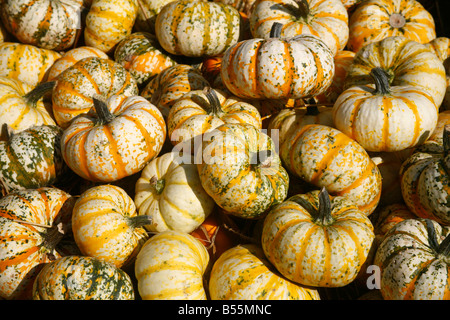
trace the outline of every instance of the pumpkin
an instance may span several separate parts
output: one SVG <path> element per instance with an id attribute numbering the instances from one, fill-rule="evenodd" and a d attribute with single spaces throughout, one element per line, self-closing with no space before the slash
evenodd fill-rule
<path id="1" fill-rule="evenodd" d="M 108 55 L 102 51 L 94 47 L 84 46 L 80 46 L 69 50 L 63 53 L 61 57 L 55 61 L 49 69 L 47 77 L 47 81 L 51 81 L 55 80 L 62 72 L 73 65 L 80 60 L 89 57 L 97 57 L 105 59 L 109 59 Z"/>
<path id="2" fill-rule="evenodd" d="M 133 284 L 129 275 L 124 271 L 107 262 L 95 258 L 84 256 L 66 256 L 46 264 L 37 276 L 33 286 L 33 300 L 134 300 L 135 296 L 134 291 Z"/>
<path id="3" fill-rule="evenodd" d="M 84 179 L 96 182 L 113 182 L 132 175 L 142 170 L 146 164 L 158 155 L 161 150 L 166 137 L 166 125 L 163 117 L 157 108 L 141 96 L 112 95 L 106 101 L 94 100 L 94 108 L 89 113 L 81 114 L 72 120 L 69 126 L 64 130 L 61 140 L 63 157 L 68 166 L 77 174 Z"/>
<path id="4" fill-rule="evenodd" d="M 385 300 L 448 300 L 450 295 L 448 281 L 450 269 L 448 260 L 450 245 L 450 237 L 447 229 L 430 219 L 408 219 L 395 225 L 386 235 L 383 241 L 378 247 L 374 262 L 381 268 L 380 291 Z"/>
<path id="5" fill-rule="evenodd" d="M 189 0 L 176 0 L 165 5 L 161 9 L 156 18 L 155 25 L 155 33 L 158 40 L 162 47 L 168 52 L 175 55 L 180 55 L 190 57 L 200 57 L 220 55 L 231 46 L 238 42 L 240 35 L 240 26 L 241 18 L 238 10 L 232 6 L 220 2 L 216 2 L 197 0 L 193 1 Z"/>
<path id="6" fill-rule="evenodd" d="M 304 34 L 286 38 L 280 38 L 281 25 L 275 22 L 269 39 L 255 38 L 241 41 L 231 47 L 224 53 L 221 70 L 221 78 L 228 90 L 238 97 L 250 99 L 298 99 L 318 95 L 328 88 L 331 83 L 334 73 L 334 65 L 333 54 L 323 41 L 316 36 Z"/>
<path id="7" fill-rule="evenodd" d="M 114 51 L 114 60 L 128 70 L 135 79 L 139 85 L 144 85 L 151 78 L 167 68 L 176 65 L 177 63 L 174 59 L 161 48 L 155 36 L 146 32 L 136 32 L 127 36 L 119 42 Z"/>
<path id="8" fill-rule="evenodd" d="M 151 232 L 161 232 L 167 230 L 174 230 L 189 233 L 198 228 L 211 213 L 215 205 L 213 199 L 206 193 L 201 184 L 196 164 L 193 161 L 193 156 L 185 157 L 177 152 L 167 152 L 148 163 L 142 171 L 140 176 L 136 184 L 134 201 L 136 205 L 139 215 L 147 215 L 151 217 L 151 222 L 145 225 L 146 229 Z"/>
<path id="9" fill-rule="evenodd" d="M 0 183 L 7 192 L 22 189 L 34 189 L 52 185 L 66 169 L 65 164 L 61 155 L 60 142 L 62 131 L 59 127 L 51 125 L 43 125 L 39 126 L 33 126 L 16 134 L 7 133 L 7 141 L 0 141 Z M 6 124 L 2 127 L 8 131 Z"/>
<path id="10" fill-rule="evenodd" d="M 82 18 L 81 13 L 83 4 L 83 0 L 70 0 L 64 1 L 47 0 L 35 1 L 27 0 L 23 1 L 9 0 L 4 0 L 1 5 L 1 18 L 6 29 L 17 38 L 20 43 L 29 44 L 42 48 L 59 51 L 68 49 L 76 44 L 81 28 L 81 24 Z"/>
<path id="11" fill-rule="evenodd" d="M 133 96 L 138 94 L 138 87 L 136 81 L 133 77 L 124 67 L 112 60 L 91 56 L 80 60 L 60 74 L 52 93 L 52 108 L 55 119 L 58 125 L 65 129 L 67 128 L 71 119 L 80 114 L 88 112 L 93 106 L 93 98 L 101 98 L 105 99 L 113 95 L 122 95 Z"/>
<path id="12" fill-rule="evenodd" d="M 85 19 L 84 38 L 86 45 L 97 48 L 106 53 L 111 53 L 119 42 L 128 35 L 132 33 L 132 29 L 136 19 L 138 11 L 137 0 L 93 0 Z"/>
<path id="13" fill-rule="evenodd" d="M 444 65 L 446 73 L 447 83 L 447 87 L 443 103 L 442 102 L 441 108 L 442 110 L 450 109 L 450 38 L 446 37 L 438 37 L 427 43 L 424 45 L 437 55 L 439 59 Z"/>
<path id="14" fill-rule="evenodd" d="M 414 41 L 425 44 L 436 38 L 435 22 L 433 17 L 418 0 L 368 0 L 358 5 L 352 14 L 349 21 L 349 31 L 348 48 L 352 51 L 356 52 L 369 43 L 383 40 L 385 38 L 393 36 L 402 36 Z"/>
<path id="15" fill-rule="evenodd" d="M 150 217 L 137 215 L 136 206 L 131 197 L 120 187 L 108 184 L 91 187 L 82 193 L 75 204 L 72 216 L 72 228 L 75 240 L 83 255 L 100 259 L 110 263 L 118 267 L 129 264 L 137 254 L 143 244 L 148 238 L 147 234 L 143 226 L 150 222 Z"/>
<path id="16" fill-rule="evenodd" d="M 226 251 L 217 259 L 212 268 L 209 283 L 209 291 L 212 300 L 321 300 L 317 290 L 313 288 L 308 288 L 289 281 L 280 275 L 266 258 L 263 251 L 259 246 L 252 244 L 238 245 Z"/>
<path id="17" fill-rule="evenodd" d="M 13 42 L 4 42 L 0 44 L 0 76 L 2 76 L 18 80 L 25 82 L 34 87 L 41 83 L 45 78 L 46 74 L 53 64 L 57 60 L 61 57 L 61 54 L 53 50 L 46 49 L 37 47 L 32 45 Z"/>
<path id="18" fill-rule="evenodd" d="M 440 112 L 439 112 L 436 126 L 434 130 L 431 134 L 427 141 L 429 143 L 434 142 L 441 145 L 443 144 L 443 134 L 445 126 L 445 125 L 450 124 L 450 110 L 445 110 Z"/>
<path id="19" fill-rule="evenodd" d="M 373 225 L 367 216 L 350 199 L 343 197 L 331 197 L 324 187 L 321 191 L 317 190 L 293 196 L 275 207 L 269 212 L 264 221 L 261 242 L 265 255 L 283 276 L 290 280 L 303 285 L 318 287 L 341 287 L 353 282 L 367 257 L 374 238 Z"/>
<path id="20" fill-rule="evenodd" d="M 450 149 L 450 125 L 446 125 L 443 132 L 443 144 L 432 143 L 425 143 L 416 149 L 414 153 L 404 161 L 400 169 L 400 179 L 402 195 L 405 203 L 411 211 L 421 218 L 427 218 L 435 220 L 444 225 L 450 225 L 450 208 L 448 202 L 450 191 L 450 178 L 448 174 L 448 153 Z"/>
<path id="21" fill-rule="evenodd" d="M 370 74 L 373 68 L 379 67 L 388 73 L 390 86 L 414 86 L 426 90 L 433 96 L 436 106 L 440 106 L 444 98 L 447 85 L 446 80 L 445 70 L 441 61 L 424 45 L 417 42 L 401 36 L 392 36 L 379 41 L 370 43 L 357 52 L 352 63 L 347 71 L 344 89 L 357 85 L 375 83 Z"/>
<path id="22" fill-rule="evenodd" d="M 194 140 L 202 137 L 203 134 L 225 123 L 239 123 L 252 125 L 259 129 L 262 127 L 262 121 L 258 109 L 249 103 L 241 99 L 220 90 L 208 87 L 203 90 L 194 90 L 187 93 L 177 100 L 171 108 L 167 119 L 168 133 L 172 144 L 176 145 L 180 143 L 184 143 L 185 147 L 191 147 L 190 151 L 194 153 L 195 145 Z"/>
<path id="23" fill-rule="evenodd" d="M 363 147 L 354 140 L 335 128 L 318 124 L 310 124 L 293 131 L 285 139 L 280 145 L 280 156 L 286 169 L 294 175 L 319 188 L 325 187 L 332 196 L 343 196 L 354 202 L 360 210 L 369 215 L 374 211 L 380 199 L 382 183 L 380 171 Z"/>
<path id="24" fill-rule="evenodd" d="M 0 99 L 1 103 L 0 114 L 0 125 L 7 124 L 10 128 L 12 133 L 16 133 L 36 125 L 57 125 L 49 111 L 50 107 L 45 104 L 42 97 L 54 87 L 54 83 L 46 83 L 35 87 L 25 82 L 5 76 L 0 76 Z M 3 131 L 0 135 L 1 140 L 7 139 Z"/>
<path id="25" fill-rule="evenodd" d="M 59 189 L 51 187 L 45 187 L 37 189 L 18 190 L 10 193 L 0 199 L 0 297 L 4 299 L 18 299 L 29 298 L 34 280 L 43 265 L 65 255 L 60 245 L 63 241 L 64 233 L 69 236 L 71 214 L 75 199 L 69 194 Z"/>
<path id="26" fill-rule="evenodd" d="M 262 217 L 270 207 L 284 200 L 287 194 L 289 179 L 288 174 L 282 166 L 273 141 L 270 137 L 253 126 L 248 124 L 235 124 L 229 123 L 220 126 L 211 131 L 205 133 L 201 147 L 196 150 L 195 159 L 203 187 L 219 206 L 230 214 L 243 218 L 253 219 Z"/>
<path id="27" fill-rule="evenodd" d="M 203 276 L 208 266 L 209 260 L 208 252 L 203 244 L 198 240 L 187 233 L 171 230 L 167 230 L 151 237 L 144 245 L 137 256 L 135 264 L 135 274 L 137 281 L 137 287 L 142 300 L 206 300 L 207 298 L 203 282 Z"/>
<path id="28" fill-rule="evenodd" d="M 240 12 L 248 16 L 251 14 L 251 9 L 253 5 L 255 2 L 255 0 L 214 0 L 212 1 L 224 3 L 232 6 L 235 8 Z"/>
<path id="29" fill-rule="evenodd" d="M 348 87 L 338 98 L 333 107 L 333 118 L 336 128 L 361 144 L 367 151 L 378 152 L 387 152 L 398 151 L 417 146 L 426 141 L 436 127 L 439 109 L 430 93 L 421 88 L 414 86 L 389 86 L 389 75 L 381 67 L 374 67 L 370 74 L 374 79 L 375 85 Z"/>
<path id="30" fill-rule="evenodd" d="M 156 18 L 163 6 L 174 0 L 137 0 L 138 7 L 138 11 L 134 26 L 137 31 L 144 32 L 150 32 L 151 34 L 155 34 L 155 24 Z"/>
<path id="31" fill-rule="evenodd" d="M 328 47 L 334 55 L 345 48 L 349 36 L 348 19 L 348 14 L 346 9 L 340 0 L 256 0 L 252 7 L 249 20 L 251 32 L 254 38 L 261 38 L 268 39 L 273 23 L 277 22 L 282 24 L 281 37 L 287 38 L 302 34 L 311 34 L 320 38 Z"/>
<path id="32" fill-rule="evenodd" d="M 178 64 L 176 65 L 165 69 L 157 75 L 149 80 L 149 81 L 142 91 L 141 89 L 140 95 L 147 99 L 159 109 L 166 118 L 173 104 L 186 93 L 195 90 L 201 90 L 207 86 L 210 86 L 209 82 L 205 79 L 199 69 L 187 64 Z"/>

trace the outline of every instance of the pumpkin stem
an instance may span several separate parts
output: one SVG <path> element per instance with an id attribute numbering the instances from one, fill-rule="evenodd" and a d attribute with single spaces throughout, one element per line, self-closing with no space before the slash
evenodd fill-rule
<path id="1" fill-rule="evenodd" d="M 101 125 L 111 122 L 114 118 L 114 116 L 110 111 L 105 101 L 100 100 L 96 98 L 93 98 L 94 107 L 99 119 L 98 123 Z"/>
<path id="2" fill-rule="evenodd" d="M 163 191 L 165 187 L 165 179 L 159 179 L 155 176 L 154 176 L 150 179 L 150 183 L 155 190 L 158 196 L 159 195 L 163 192 Z"/>
<path id="3" fill-rule="evenodd" d="M 7 123 L 3 123 L 1 128 L 0 137 L 6 141 L 9 141 L 11 138 L 13 134 L 13 130 Z"/>
<path id="4" fill-rule="evenodd" d="M 386 71 L 379 67 L 376 67 L 371 70 L 370 74 L 375 82 L 376 89 L 375 90 L 375 94 L 384 95 L 390 94 L 391 93 L 389 81 L 389 76 Z"/>
<path id="5" fill-rule="evenodd" d="M 279 38 L 281 35 L 282 28 L 283 26 L 282 24 L 278 22 L 274 22 L 271 28 L 270 33 L 270 38 Z"/>
<path id="6" fill-rule="evenodd" d="M 152 217 L 149 215 L 136 215 L 138 216 L 128 217 L 128 224 L 133 228 L 137 228 L 142 227 L 146 225 L 148 225 L 152 223 Z"/>
<path id="7" fill-rule="evenodd" d="M 202 90 L 208 100 L 210 105 L 209 113 L 215 115 L 219 115 L 223 112 L 220 101 L 215 91 L 210 87 L 206 87 Z"/>
<path id="8" fill-rule="evenodd" d="M 431 248 L 436 251 L 437 254 L 441 254 L 449 258 L 450 254 L 450 235 L 447 235 L 445 239 L 439 244 L 438 245 L 438 241 L 436 231 L 434 226 L 432 220 L 428 219 L 426 219 L 426 226 L 428 234 L 428 240 Z"/>
<path id="9" fill-rule="evenodd" d="M 56 84 L 56 81 L 51 81 L 40 84 L 22 97 L 27 101 L 27 104 L 32 106 L 34 107 L 36 106 L 38 101 L 46 94 L 51 91 L 52 91 Z"/>
<path id="10" fill-rule="evenodd" d="M 55 258 L 52 253 L 55 248 L 56 248 L 57 244 L 61 241 L 64 236 L 66 232 L 67 227 L 61 222 L 56 225 L 52 226 L 39 225 L 42 227 L 48 228 L 48 230 L 45 235 L 44 237 L 44 241 L 43 246 L 48 254 L 49 258 Z"/>
<path id="11" fill-rule="evenodd" d="M 315 222 L 323 226 L 325 226 L 330 225 L 333 221 L 333 219 L 331 215 L 331 202 L 330 197 L 325 187 L 323 187 L 319 194 L 319 203 L 318 214 L 316 218 L 315 217 Z"/>

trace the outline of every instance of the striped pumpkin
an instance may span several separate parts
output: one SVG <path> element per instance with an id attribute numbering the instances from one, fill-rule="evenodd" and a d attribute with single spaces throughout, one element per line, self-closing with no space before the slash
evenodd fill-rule
<path id="1" fill-rule="evenodd" d="M 63 157 L 68 166 L 77 174 L 86 180 L 100 182 L 113 182 L 132 175 L 143 169 L 146 164 L 158 155 L 161 150 L 166 137 L 166 125 L 163 117 L 157 108 L 141 96 L 133 96 L 115 95 L 108 98 L 105 102 L 94 100 L 94 108 L 89 113 L 80 115 L 72 120 L 69 126 L 65 129 L 61 139 Z"/>
<path id="2" fill-rule="evenodd" d="M 86 17 L 84 32 L 84 36 L 85 44 L 99 49 L 107 53 L 111 53 L 117 44 L 128 35 L 132 33 L 132 29 L 134 25 L 138 12 L 137 0 L 93 0 Z"/>
<path id="3" fill-rule="evenodd" d="M 433 52 L 438 56 L 439 60 L 443 62 L 445 68 L 447 81 L 447 87 L 445 96 L 443 102 L 441 106 L 441 110 L 445 110 L 450 109 L 450 38 L 446 37 L 439 37 L 434 39 L 425 45 Z"/>
<path id="4" fill-rule="evenodd" d="M 134 26 L 135 29 L 140 32 L 150 32 L 151 34 L 155 34 L 155 24 L 156 18 L 163 6 L 174 0 L 138 0 L 138 12 Z"/>
<path id="5" fill-rule="evenodd" d="M 249 20 L 251 33 L 256 38 L 269 39 L 271 29 L 274 22 L 282 23 L 283 27 L 281 33 L 281 37 L 287 38 L 302 34 L 311 34 L 320 38 L 330 49 L 333 55 L 345 48 L 349 36 L 348 19 L 348 14 L 346 9 L 340 0 L 256 0 L 252 7 Z"/>
<path id="6" fill-rule="evenodd" d="M 61 154 L 60 141 L 62 131 L 59 127 L 51 125 L 32 126 L 16 134 L 9 134 L 7 141 L 0 141 L 0 183 L 7 192 L 24 189 L 34 189 L 42 187 L 49 186 L 55 182 L 64 171 L 65 165 Z"/>
<path id="7" fill-rule="evenodd" d="M 192 57 L 199 57 L 212 56 L 221 54 L 231 46 L 238 42 L 240 36 L 241 20 L 239 12 L 233 7 L 224 3 L 199 0 L 177 0 L 167 4 L 161 9 L 156 18 L 155 27 L 155 33 L 159 42 L 164 49 L 171 54 Z"/>
<path id="8" fill-rule="evenodd" d="M 304 194 L 295 195 L 273 208 L 265 218 L 262 233 L 262 247 L 266 256 L 282 275 L 290 280 L 303 285 L 318 287 L 342 287 L 352 282 L 356 277 L 367 257 L 375 236 L 372 223 L 366 215 L 350 200 L 344 197 L 330 197 L 324 187 L 321 191 L 317 190 Z"/>
<path id="9" fill-rule="evenodd" d="M 277 272 L 266 258 L 263 251 L 260 247 L 253 244 L 245 244 L 233 247 L 223 253 L 214 264 L 212 268 L 209 280 L 209 292 L 212 300 L 321 300 L 318 291 L 314 288 L 310 288 L 299 285 L 288 280 L 283 277 Z"/>
<path id="10" fill-rule="evenodd" d="M 32 0 L 4 0 L 1 4 L 1 18 L 6 29 L 17 38 L 19 42 L 36 46 L 41 48 L 59 51 L 68 49 L 75 45 L 81 30 L 83 0 L 67 0 L 63 1 L 47 0 L 34 1 Z"/>
<path id="11" fill-rule="evenodd" d="M 45 265 L 36 278 L 33 288 L 33 300 L 135 300 L 134 290 L 132 281 L 129 275 L 124 271 L 107 262 L 95 258 L 84 256 L 66 256 L 51 262 Z"/>
<path id="12" fill-rule="evenodd" d="M 269 39 L 257 38 L 241 41 L 229 48 L 225 53 L 222 60 L 221 75 L 224 84 L 230 92 L 239 97 L 249 99 L 299 99 L 320 94 L 330 86 L 334 75 L 334 65 L 333 54 L 323 41 L 316 36 L 305 34 L 287 38 L 280 38 L 281 24 L 275 23 Z"/>
<path id="13" fill-rule="evenodd" d="M 74 238 L 82 254 L 87 256 L 96 258 L 107 262 L 119 268 L 131 263 L 148 237 L 146 232 L 143 226 L 151 221 L 148 216 L 139 216 L 132 198 L 120 187 L 106 184 L 92 187 L 82 193 L 75 204 L 72 215 L 72 227 Z"/>
<path id="14" fill-rule="evenodd" d="M 88 112 L 93 106 L 93 98 L 97 98 L 106 99 L 111 96 L 116 95 L 122 95 L 133 96 L 138 94 L 138 87 L 136 81 L 133 77 L 124 67 L 112 60 L 90 56 L 79 61 L 61 73 L 52 92 L 52 108 L 55 119 L 58 125 L 65 129 L 68 127 L 69 123 L 75 116 Z"/>
<path id="15" fill-rule="evenodd" d="M 310 124 L 292 132 L 280 145 L 280 156 L 286 169 L 296 176 L 319 188 L 325 187 L 332 196 L 343 196 L 354 202 L 360 210 L 369 215 L 374 211 L 380 199 L 382 183 L 379 169 L 361 145 L 337 129 L 319 124 Z"/>
<path id="16" fill-rule="evenodd" d="M 284 200 L 287 194 L 289 178 L 287 173 L 282 166 L 273 141 L 270 137 L 253 126 L 248 124 L 230 124 L 224 124 L 205 134 L 201 147 L 196 150 L 195 159 L 202 184 L 206 191 L 220 207 L 229 213 L 242 218 L 260 218 L 274 205 Z"/>
<path id="17" fill-rule="evenodd" d="M 430 93 L 421 88 L 414 86 L 390 86 L 389 81 L 389 75 L 379 67 L 375 67 L 370 74 L 374 79 L 375 85 L 365 85 L 349 87 L 338 98 L 333 107 L 333 118 L 335 127 L 356 141 L 368 151 L 377 152 L 388 152 L 399 151 L 419 145 L 426 141 L 436 127 L 439 109 Z"/>
<path id="18" fill-rule="evenodd" d="M 450 274 L 450 267 L 448 258 L 450 253 L 450 238 L 448 228 L 443 227 L 433 220 L 425 219 L 408 219 L 395 225 L 386 235 L 383 241 L 378 247 L 374 261 L 381 269 L 380 289 L 384 300 L 450 300 L 450 292 L 448 281 Z"/>
<path id="19" fill-rule="evenodd" d="M 22 81 L 27 83 L 33 87 L 45 80 L 46 74 L 51 67 L 61 56 L 61 54 L 53 50 L 40 48 L 32 45 L 13 42 L 4 42 L 0 44 L 0 76 L 2 76 Z"/>
<path id="20" fill-rule="evenodd" d="M 143 300 L 207 300 L 207 295 L 203 284 L 204 280 L 203 277 L 209 262 L 209 257 L 208 252 L 203 244 L 198 240 L 187 233 L 171 230 L 167 230 L 151 237 L 144 245 L 137 256 L 135 264 L 135 276 L 137 280 L 137 285 L 140 296 Z"/>
<path id="21" fill-rule="evenodd" d="M 151 217 L 151 223 L 146 224 L 145 227 L 148 231 L 155 232 L 161 232 L 167 230 L 172 230 L 189 233 L 198 228 L 211 213 L 214 208 L 215 204 L 211 197 L 206 193 L 201 184 L 196 165 L 191 156 L 185 157 L 177 152 L 168 152 L 150 161 L 142 171 L 140 176 L 136 183 L 134 201 L 136 205 L 139 215 L 147 215 Z"/>
<path id="22" fill-rule="evenodd" d="M 439 112 L 436 126 L 434 130 L 431 134 L 427 142 L 434 142 L 438 144 L 443 145 L 443 133 L 446 125 L 450 123 L 450 110 L 445 110 L 440 112 Z"/>
<path id="23" fill-rule="evenodd" d="M 418 0 L 368 0 L 358 5 L 352 14 L 349 21 L 349 31 L 348 48 L 352 51 L 357 52 L 363 47 L 370 43 L 380 41 L 387 37 L 396 36 L 402 36 L 414 41 L 424 44 L 436 38 L 435 22 L 433 17 Z"/>
<path id="24" fill-rule="evenodd" d="M 5 299 L 21 299 L 30 297 L 34 279 L 44 264 L 66 255 L 61 251 L 64 234 L 69 235 L 71 215 L 75 199 L 61 189 L 45 187 L 36 189 L 19 190 L 8 194 L 0 199 L 0 298 Z M 71 254 L 78 253 L 75 249 Z"/>
<path id="25" fill-rule="evenodd" d="M 431 52 L 426 46 L 417 42 L 401 36 L 393 36 L 377 42 L 372 42 L 357 52 L 353 61 L 347 72 L 347 75 L 344 86 L 345 89 L 355 85 L 374 83 L 374 81 L 370 74 L 371 70 L 375 67 L 379 67 L 389 73 L 389 82 L 391 86 L 414 86 L 426 90 L 433 96 L 436 106 L 440 106 L 444 98 L 447 86 L 446 76 L 444 66 L 437 56 Z"/>

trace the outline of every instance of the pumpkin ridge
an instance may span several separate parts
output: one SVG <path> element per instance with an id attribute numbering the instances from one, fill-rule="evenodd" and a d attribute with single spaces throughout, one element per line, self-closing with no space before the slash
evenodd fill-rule
<path id="1" fill-rule="evenodd" d="M 36 253 L 38 253 L 38 246 L 34 246 L 36 247 L 29 248 L 24 252 L 19 255 L 15 255 L 13 259 L 5 260 L 1 260 L 0 263 L 0 272 L 5 272 L 6 268 L 11 266 L 20 265 L 21 262 L 26 261 L 32 256 Z M 22 267 L 25 268 L 25 267 L 26 266 Z"/>
<path id="2" fill-rule="evenodd" d="M 107 138 L 109 144 L 112 151 L 110 153 L 114 161 L 117 165 L 116 167 L 118 172 L 119 172 L 119 176 L 126 176 L 126 173 L 124 164 L 118 150 L 118 146 L 117 143 L 112 134 L 110 125 L 108 124 L 102 126 L 102 130 Z"/>
<path id="3" fill-rule="evenodd" d="M 302 266 L 303 258 L 305 254 L 307 248 L 308 247 L 304 245 L 298 253 L 295 258 L 297 267 L 296 268 L 293 277 L 293 279 L 300 279 L 304 278 L 303 270 Z M 305 243 L 308 242 L 312 234 L 317 231 L 320 227 L 319 225 L 315 224 L 313 224 L 305 234 L 303 238 Z M 275 252 L 274 247 L 275 240 L 272 243 L 270 252 Z M 277 237 L 280 233 L 281 232 L 277 232 Z"/>

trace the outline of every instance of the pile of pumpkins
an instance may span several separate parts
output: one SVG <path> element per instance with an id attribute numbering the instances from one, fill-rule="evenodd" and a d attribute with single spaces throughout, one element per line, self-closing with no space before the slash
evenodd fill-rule
<path id="1" fill-rule="evenodd" d="M 354 286 L 362 293 L 353 299 L 449 300 L 450 244 L 450 38 L 437 36 L 434 18 L 419 0 L 113 0 L 0 0 L 1 29 L 0 48 L 0 299 L 73 300 L 158 300 L 224 300 L 229 299 L 318 300 L 330 298 L 327 293 Z"/>

